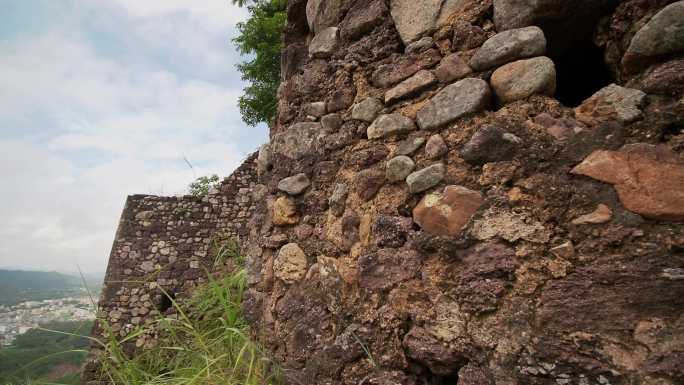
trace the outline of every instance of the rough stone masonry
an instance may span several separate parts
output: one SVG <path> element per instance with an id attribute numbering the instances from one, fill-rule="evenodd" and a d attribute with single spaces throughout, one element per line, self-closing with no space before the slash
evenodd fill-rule
<path id="1" fill-rule="evenodd" d="M 287 384 L 355 385 L 426 384 L 491 385 L 619 385 L 674 385 L 684 383 L 684 21 L 684 0 L 289 0 L 278 113 L 268 143 L 258 152 L 258 180 L 251 190 L 259 195 L 248 213 L 244 246 L 248 254 L 249 288 L 244 310 L 255 332 L 282 368 Z M 239 219 L 221 216 L 222 225 Z"/>

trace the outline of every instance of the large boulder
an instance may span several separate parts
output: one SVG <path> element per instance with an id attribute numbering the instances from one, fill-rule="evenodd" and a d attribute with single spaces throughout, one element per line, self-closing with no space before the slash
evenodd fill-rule
<path id="1" fill-rule="evenodd" d="M 546 40 L 543 31 L 538 27 L 533 26 L 510 30 L 499 33 L 486 41 L 473 57 L 470 62 L 470 66 L 475 70 L 480 71 L 496 67 L 510 62 L 515 60 L 538 56 L 545 54 L 546 48 Z"/>
<path id="2" fill-rule="evenodd" d="M 452 122 L 461 117 L 468 114 L 482 111 L 489 106 L 491 99 L 491 92 L 489 86 L 486 81 L 474 78 L 466 78 L 448 86 L 443 89 L 430 100 L 417 114 L 417 122 L 420 128 L 426 130 L 433 130 Z"/>
<path id="3" fill-rule="evenodd" d="M 432 32 L 438 28 L 449 23 L 449 17 L 463 6 L 468 0 L 426 0 L 422 1 L 408 0 L 391 0 L 390 5 L 390 12 L 400 35 L 405 44 L 411 43 Z"/>
<path id="4" fill-rule="evenodd" d="M 327 58 L 333 55 L 338 46 L 338 41 L 339 31 L 337 27 L 329 27 L 324 29 L 317 34 L 315 36 L 311 42 L 309 48 L 309 54 L 315 58 Z"/>
<path id="5" fill-rule="evenodd" d="M 617 151 L 598 150 L 589 155 L 584 161 L 573 169 L 571 173 L 583 175 L 614 185 L 622 204 L 629 210 L 645 217 L 654 219 L 684 221 L 684 164 L 675 153 L 666 147 L 640 143 L 626 146 Z"/>

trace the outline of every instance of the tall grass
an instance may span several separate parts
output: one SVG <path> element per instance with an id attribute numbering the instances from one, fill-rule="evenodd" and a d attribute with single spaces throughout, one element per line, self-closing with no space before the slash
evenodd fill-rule
<path id="1" fill-rule="evenodd" d="M 241 312 L 241 304 L 246 286 L 246 270 L 239 268 L 224 278 L 214 279 L 209 275 L 209 282 L 197 289 L 191 298 L 180 302 L 164 293 L 171 301 L 176 313 L 172 316 L 160 316 L 151 326 L 159 331 L 159 338 L 154 347 L 144 348 L 129 357 L 123 347 L 145 333 L 141 327 L 123 339 L 118 339 L 116 334 L 104 323 L 105 340 L 98 342 L 103 350 L 100 362 L 102 377 L 117 385 L 275 385 L 279 383 L 277 369 L 257 343 L 250 338 L 248 325 Z M 217 263 L 225 257 L 236 257 L 240 254 L 235 243 L 228 243 L 217 252 Z"/>

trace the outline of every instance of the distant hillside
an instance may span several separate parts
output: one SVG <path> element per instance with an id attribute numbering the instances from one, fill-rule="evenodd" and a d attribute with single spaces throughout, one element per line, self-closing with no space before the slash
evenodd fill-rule
<path id="1" fill-rule="evenodd" d="M 83 283 L 81 277 L 54 272 L 21 271 L 5 270 L 0 270 L 0 305 L 12 305 L 23 301 L 49 299 L 56 298 L 78 294 L 83 294 L 84 290 Z M 102 281 L 101 277 L 86 276 L 87 286 L 93 291 L 97 292 L 101 285 Z"/>

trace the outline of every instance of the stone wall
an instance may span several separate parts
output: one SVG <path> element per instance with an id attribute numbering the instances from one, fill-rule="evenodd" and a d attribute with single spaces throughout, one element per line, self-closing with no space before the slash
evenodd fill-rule
<path id="1" fill-rule="evenodd" d="M 684 382 L 684 185 L 684 1 L 661 0 L 289 0 L 278 117 L 259 156 L 259 196 L 248 239 L 250 289 L 243 309 L 283 369 L 288 384 L 576 384 L 680 384 Z"/>
<path id="2" fill-rule="evenodd" d="M 125 347 L 129 352 L 150 347 L 156 339 L 156 330 L 149 326 L 161 313 L 174 312 L 168 295 L 178 299 L 188 296 L 197 285 L 206 281 L 207 272 L 215 272 L 216 248 L 224 241 L 232 239 L 238 241 L 247 235 L 247 220 L 255 210 L 251 192 L 257 180 L 256 157 L 254 153 L 231 176 L 223 180 L 219 188 L 211 191 L 208 197 L 200 198 L 191 196 L 169 197 L 134 195 L 127 198 L 112 248 L 99 305 L 100 315 L 114 335 L 122 340 L 140 326 L 145 326 L 146 332 L 128 343 Z M 87 364 L 84 381 L 97 380 L 97 346 L 92 353 L 93 361 Z M 99 321 L 93 332 L 94 337 L 107 339 L 107 333 Z"/>

